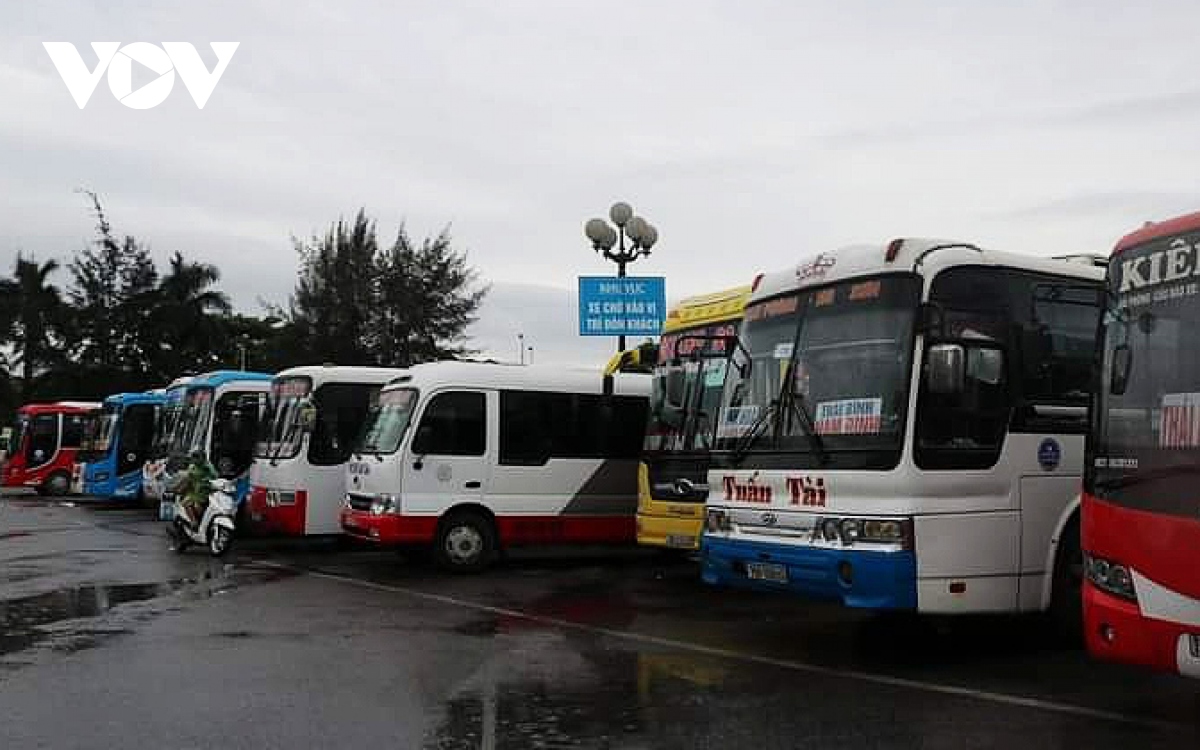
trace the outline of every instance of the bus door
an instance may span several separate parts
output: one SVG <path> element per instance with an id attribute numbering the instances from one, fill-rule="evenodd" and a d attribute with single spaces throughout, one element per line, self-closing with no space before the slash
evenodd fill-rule
<path id="1" fill-rule="evenodd" d="M 149 458 L 153 444 L 159 407 L 154 404 L 132 404 L 123 409 L 117 446 L 117 476 L 124 476 L 135 471 L 140 471 L 145 461 Z"/>
<path id="2" fill-rule="evenodd" d="M 404 460 L 401 487 L 404 513 L 439 514 L 446 508 L 461 503 L 480 503 L 488 492 L 491 460 L 488 448 L 488 394 L 480 391 L 451 390 L 433 394 L 424 408 Z"/>
<path id="3" fill-rule="evenodd" d="M 219 475 L 224 478 L 237 478 L 248 471 L 252 462 L 259 422 L 265 407 L 267 392 L 230 392 L 222 395 L 217 402 L 213 420 L 212 439 L 209 455 Z"/>
<path id="4" fill-rule="evenodd" d="M 30 420 L 29 438 L 26 443 L 26 466 L 28 470 L 34 470 L 49 463 L 57 453 L 59 445 L 60 414 L 40 414 L 33 416 Z"/>

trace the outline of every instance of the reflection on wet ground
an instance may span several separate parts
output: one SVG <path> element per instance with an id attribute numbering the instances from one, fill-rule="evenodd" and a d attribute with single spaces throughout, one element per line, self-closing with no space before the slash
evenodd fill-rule
<path id="1" fill-rule="evenodd" d="M 46 642 L 58 651 L 72 651 L 91 646 L 98 637 L 119 635 L 130 631 L 124 627 L 105 628 L 85 627 L 84 622 L 101 616 L 123 605 L 174 596 L 190 599 L 207 598 L 240 586 L 277 580 L 296 575 L 288 570 L 223 564 L 214 566 L 190 578 L 182 577 L 163 582 L 103 584 L 88 584 L 22 597 L 0 600 L 0 656 L 25 650 Z M 73 623 L 79 627 L 56 627 L 65 623 Z"/>

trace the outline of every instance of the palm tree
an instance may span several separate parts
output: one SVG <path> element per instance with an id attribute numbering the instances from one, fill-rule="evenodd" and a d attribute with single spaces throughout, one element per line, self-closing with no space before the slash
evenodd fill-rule
<path id="1" fill-rule="evenodd" d="M 55 352 L 50 337 L 61 317 L 63 306 L 59 289 L 47 280 L 59 267 L 58 262 L 52 259 L 40 264 L 34 259 L 27 259 L 18 253 L 13 278 L 0 280 L 0 319 L 4 324 L 4 337 L 13 344 L 14 359 L 21 364 L 23 382 L 22 391 L 27 401 L 30 396 L 35 372 L 40 366 L 52 364 Z"/>
<path id="2" fill-rule="evenodd" d="M 175 377 L 185 369 L 196 366 L 198 360 L 216 347 L 222 334 L 221 322 L 232 310 L 227 294 L 213 288 L 221 276 L 215 265 L 186 261 L 180 252 L 176 252 L 170 260 L 168 272 L 162 276 L 153 294 L 156 298 L 154 306 L 158 328 L 163 334 L 158 338 L 160 349 L 160 376 L 166 378 Z"/>

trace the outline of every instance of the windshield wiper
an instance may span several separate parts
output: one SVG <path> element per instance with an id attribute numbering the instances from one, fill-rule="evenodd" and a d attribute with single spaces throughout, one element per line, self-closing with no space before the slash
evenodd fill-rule
<path id="1" fill-rule="evenodd" d="M 779 401 L 773 401 L 756 419 L 742 436 L 732 450 L 731 459 L 735 465 L 739 465 L 744 459 L 753 444 L 760 436 L 769 420 L 776 414 L 779 408 Z"/>
<path id="2" fill-rule="evenodd" d="M 822 438 L 817 431 L 814 418 L 807 406 L 803 395 L 796 394 L 791 386 L 793 365 L 789 364 L 780 396 L 780 402 L 785 405 L 791 415 L 795 417 L 801 428 L 808 438 L 810 444 L 820 463 L 824 464 L 828 462 L 829 455 Z M 776 440 L 778 440 L 781 424 L 777 420 L 776 427 Z"/>

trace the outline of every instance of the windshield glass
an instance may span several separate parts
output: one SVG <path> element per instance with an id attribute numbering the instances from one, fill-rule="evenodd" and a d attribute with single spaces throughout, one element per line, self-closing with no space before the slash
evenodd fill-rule
<path id="1" fill-rule="evenodd" d="M 111 443 L 113 432 L 119 413 L 119 407 L 112 405 L 106 405 L 102 411 L 90 413 L 84 418 L 83 433 L 78 456 L 81 462 L 95 462 L 107 454 Z"/>
<path id="2" fill-rule="evenodd" d="M 261 458 L 292 458 L 298 454 L 302 440 L 303 432 L 300 417 L 302 400 L 311 393 L 311 380 L 306 377 L 290 377 L 273 381 L 268 400 L 267 409 L 263 418 L 261 434 L 255 450 L 255 456 Z"/>
<path id="3" fill-rule="evenodd" d="M 417 402 L 418 392 L 414 389 L 403 388 L 382 392 L 379 397 L 379 402 L 371 411 L 366 420 L 355 449 L 355 453 L 386 454 L 394 453 L 398 448 L 409 423 Z"/>
<path id="4" fill-rule="evenodd" d="M 208 387 L 190 389 L 183 399 L 181 411 L 177 419 L 177 423 L 172 433 L 168 454 L 178 457 L 186 457 L 196 450 L 206 451 L 206 440 L 212 414 L 213 402 L 213 389 Z"/>
<path id="5" fill-rule="evenodd" d="M 810 452 L 815 448 L 806 428 L 809 416 L 825 450 L 899 449 L 905 420 L 913 341 L 913 328 L 920 287 L 917 277 L 888 276 L 846 281 L 767 300 L 747 308 L 741 335 L 746 354 L 736 351 L 725 388 L 717 434 L 717 450 Z M 790 394 L 782 384 L 790 372 Z"/>
<path id="6" fill-rule="evenodd" d="M 712 449 L 711 441 L 714 431 L 712 420 L 719 407 L 725 380 L 727 342 L 721 341 L 688 339 L 693 336 L 737 336 L 738 322 L 727 322 L 664 334 L 660 341 L 658 362 L 653 376 L 651 405 L 643 444 L 644 450 L 654 452 L 708 451 Z M 667 375 L 674 370 L 681 370 L 683 375 L 682 395 L 686 413 L 670 415 L 666 395 Z M 677 357 L 681 360 L 673 366 L 671 360 Z"/>
<path id="7" fill-rule="evenodd" d="M 1192 275 L 1196 266 L 1195 243 L 1200 242 L 1200 233 L 1151 241 L 1115 256 L 1111 262 L 1102 343 L 1104 348 L 1086 476 L 1089 490 L 1108 501 L 1148 511 L 1200 517 L 1200 409 L 1200 350 L 1194 344 L 1195 330 L 1200 324 L 1200 285 Z M 1173 273 L 1190 264 L 1182 273 Z"/>
<path id="8" fill-rule="evenodd" d="M 162 458 L 167 456 L 174 437 L 174 431 L 178 426 L 183 407 L 182 398 L 176 398 L 163 404 L 160 410 L 157 424 L 155 429 L 154 440 L 150 453 L 150 459 Z"/>

